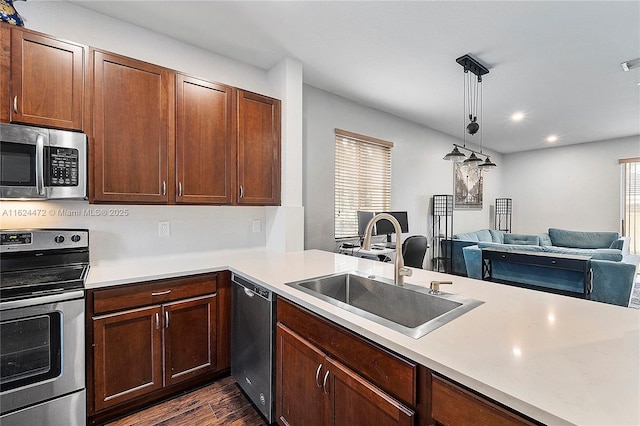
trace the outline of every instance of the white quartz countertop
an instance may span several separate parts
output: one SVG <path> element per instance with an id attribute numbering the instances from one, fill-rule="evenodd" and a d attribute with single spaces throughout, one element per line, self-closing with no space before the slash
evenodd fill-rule
<path id="1" fill-rule="evenodd" d="M 285 285 L 288 282 L 353 270 L 393 279 L 393 265 L 344 255 L 315 250 L 301 252 L 275 253 L 262 249 L 253 249 L 134 259 L 93 264 L 86 282 L 87 289 L 228 269 L 256 282 L 293 301 L 359 334 L 535 419 L 548 424 L 615 425 L 640 425 L 640 310 L 632 309 L 423 270 L 414 270 L 413 276 L 405 279 L 407 283 L 428 286 L 431 280 L 452 280 L 454 284 L 440 288 L 445 291 L 486 302 L 419 339 L 408 337 Z"/>

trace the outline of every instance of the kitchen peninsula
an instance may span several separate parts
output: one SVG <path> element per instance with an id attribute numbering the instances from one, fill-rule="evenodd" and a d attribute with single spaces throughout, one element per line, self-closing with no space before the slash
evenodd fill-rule
<path id="1" fill-rule="evenodd" d="M 393 278 L 393 265 L 316 250 L 282 253 L 256 250 L 223 251 L 168 257 L 141 258 L 93 264 L 86 285 L 89 290 L 123 284 L 225 270 L 229 270 L 260 283 L 284 298 L 367 339 L 533 419 L 546 424 L 640 424 L 640 311 L 611 305 L 454 276 L 453 285 L 446 287 L 446 292 L 486 302 L 419 339 L 411 338 L 285 285 L 289 282 L 336 273 L 355 270 L 380 277 Z M 451 279 L 451 276 L 429 271 L 416 270 L 406 282 L 427 287 L 431 280 Z"/>

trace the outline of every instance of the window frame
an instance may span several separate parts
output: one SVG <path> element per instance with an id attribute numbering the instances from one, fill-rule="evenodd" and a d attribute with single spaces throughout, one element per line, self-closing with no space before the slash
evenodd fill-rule
<path id="1" fill-rule="evenodd" d="M 621 231 L 623 236 L 629 237 L 629 250 L 631 254 L 640 254 L 640 156 L 634 158 L 620 159 L 622 188 L 621 201 Z M 631 209 L 630 204 L 634 205 L 633 210 L 635 214 L 631 217 Z M 631 174 L 636 176 L 632 182 L 630 178 Z"/>
<path id="2" fill-rule="evenodd" d="M 336 128 L 335 133 L 334 154 L 334 237 L 336 241 L 358 238 L 357 210 L 375 211 L 389 211 L 391 207 L 391 151 L 395 143 Z M 348 152 L 349 147 L 353 152 Z"/>

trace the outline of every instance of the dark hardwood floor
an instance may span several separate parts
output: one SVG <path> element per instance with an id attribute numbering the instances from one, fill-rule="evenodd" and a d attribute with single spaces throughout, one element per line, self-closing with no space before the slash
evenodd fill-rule
<path id="1" fill-rule="evenodd" d="M 110 423 L 107 426 L 170 426 L 174 425 L 205 426 L 223 425 L 228 426 L 259 426 L 266 425 L 263 419 L 241 391 L 232 377 L 226 377 L 215 382 L 215 383 L 150 407 L 146 409 Z"/>

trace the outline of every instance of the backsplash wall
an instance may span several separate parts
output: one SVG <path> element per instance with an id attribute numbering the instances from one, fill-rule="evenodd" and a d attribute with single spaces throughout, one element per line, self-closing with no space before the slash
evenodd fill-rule
<path id="1" fill-rule="evenodd" d="M 106 205 L 90 204 L 85 201 L 42 201 L 38 202 L 12 201 L 2 201 L 0 205 L 0 229 L 52 228 L 85 228 L 90 230 L 91 263 L 136 257 L 245 248 L 264 247 L 266 243 L 265 207 L 209 206 L 170 206 Z M 170 222 L 170 236 L 159 237 L 158 222 Z M 254 232 L 254 221 L 260 221 L 259 232 Z"/>

